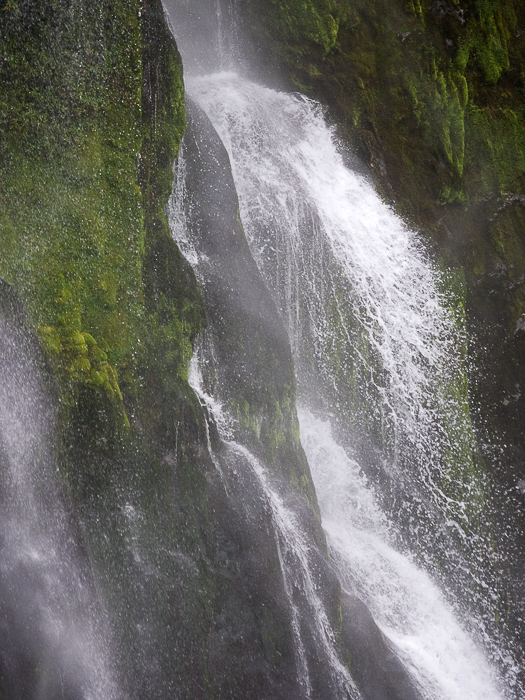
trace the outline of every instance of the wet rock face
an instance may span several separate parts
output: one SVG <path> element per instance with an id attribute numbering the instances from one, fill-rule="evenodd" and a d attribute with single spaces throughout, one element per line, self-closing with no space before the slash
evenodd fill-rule
<path id="1" fill-rule="evenodd" d="M 292 361 L 287 334 L 274 302 L 266 288 L 248 247 L 239 217 L 239 206 L 227 153 L 207 118 L 194 104 L 190 103 L 189 127 L 184 143 L 188 175 L 187 184 L 192 233 L 205 261 L 206 273 L 203 284 L 207 295 L 208 317 L 214 326 L 216 337 L 225 362 L 221 370 L 225 373 L 225 383 L 234 387 L 240 399 L 260 405 L 266 401 L 265 392 L 276 392 L 294 384 Z"/>
<path id="2" fill-rule="evenodd" d="M 342 595 L 342 637 L 350 655 L 350 663 L 354 677 L 365 700 L 422 700 L 422 697 L 415 687 L 414 683 L 374 621 L 368 609 L 357 597 L 346 594 Z"/>
<path id="3" fill-rule="evenodd" d="M 281 317 L 251 255 L 239 217 L 239 206 L 227 153 L 206 115 L 190 102 L 188 131 L 184 143 L 184 156 L 186 165 L 187 209 L 191 234 L 201 257 L 200 270 L 206 303 L 209 328 L 217 354 L 217 390 L 219 397 L 223 392 L 238 413 L 245 437 L 259 450 L 264 445 L 265 458 L 272 462 L 280 461 L 282 470 L 298 484 L 305 475 L 305 493 L 315 507 L 315 497 L 304 455 L 298 441 L 295 411 L 295 380 L 289 340 Z M 277 420 L 278 410 L 283 417 Z"/>
<path id="4" fill-rule="evenodd" d="M 429 5 L 429 10 L 432 15 L 440 18 L 446 15 L 451 15 L 457 19 L 461 24 L 465 23 L 465 9 L 459 9 L 459 10 L 450 3 L 445 0 L 437 0 Z"/>

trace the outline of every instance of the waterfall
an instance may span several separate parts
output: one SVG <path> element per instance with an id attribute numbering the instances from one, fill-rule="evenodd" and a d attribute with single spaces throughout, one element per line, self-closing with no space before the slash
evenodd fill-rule
<path id="1" fill-rule="evenodd" d="M 327 125 L 320 106 L 301 95 L 276 92 L 229 72 L 186 79 L 188 91 L 212 122 L 229 153 L 244 229 L 255 261 L 287 325 L 295 363 L 299 391 L 301 438 L 311 466 L 332 557 L 344 588 L 366 602 L 383 632 L 393 643 L 426 698 L 454 700 L 513 697 L 517 669 L 511 646 L 505 644 L 493 622 L 496 597 L 490 537 L 484 523 L 486 484 L 475 463 L 473 434 L 469 416 L 465 366 L 464 310 L 461 284 L 451 275 L 436 269 L 417 237 L 378 196 L 364 174 L 358 172 Z M 180 203 L 184 196 L 184 146 L 171 211 L 172 230 L 183 252 L 199 272 L 199 254 L 182 219 Z"/>
<path id="2" fill-rule="evenodd" d="M 295 643 L 297 680 L 306 698 L 313 698 L 307 656 L 302 632 L 305 622 L 301 619 L 305 614 L 298 602 L 299 590 L 307 615 L 314 621 L 315 642 L 324 654 L 327 667 L 333 671 L 333 681 L 338 697 L 358 700 L 360 695 L 348 671 L 338 658 L 335 643 L 335 635 L 322 603 L 318 595 L 309 543 L 293 510 L 287 507 L 277 489 L 272 484 L 271 478 L 264 466 L 247 448 L 232 438 L 231 418 L 215 398 L 206 393 L 200 367 L 206 358 L 196 354 L 192 360 L 190 375 L 190 384 L 212 417 L 224 444 L 229 450 L 241 457 L 244 463 L 256 477 L 262 496 L 270 511 L 284 586 L 288 600 Z M 216 457 L 214 461 L 227 487 L 229 480 Z M 210 452 L 213 456 L 213 448 L 209 442 Z"/>
<path id="3" fill-rule="evenodd" d="M 379 508 L 372 489 L 359 467 L 334 440 L 330 423 L 315 416 L 304 407 L 300 412 L 301 434 L 320 501 L 324 526 L 331 549 L 331 555 L 341 576 L 343 585 L 357 594 L 369 607 L 381 629 L 395 644 L 407 666 L 417 678 L 428 699 L 499 699 L 490 670 L 483 656 L 458 622 L 443 595 L 427 574 L 415 564 L 413 558 L 402 554 L 392 546 L 384 513 Z"/>
<path id="4" fill-rule="evenodd" d="M 2 310 L 0 319 L 0 458 L 2 463 L 0 537 L 0 593 L 2 604 L 0 655 L 2 665 L 4 690 L 8 697 L 75 700 L 116 700 L 121 697 L 112 674 L 102 632 L 103 625 L 86 559 L 75 540 L 76 529 L 62 492 L 54 458 L 52 401 L 43 384 L 39 368 L 39 354 L 36 343 L 22 327 L 23 310 L 17 304 L 13 315 Z M 12 294 L 5 284 L 1 288 L 3 306 Z"/>

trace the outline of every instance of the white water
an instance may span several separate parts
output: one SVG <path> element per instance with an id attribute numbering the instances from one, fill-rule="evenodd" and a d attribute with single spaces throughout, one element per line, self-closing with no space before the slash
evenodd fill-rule
<path id="1" fill-rule="evenodd" d="M 413 233 L 384 204 L 364 177 L 347 168 L 318 105 L 301 96 L 279 93 L 249 82 L 231 72 L 190 79 L 189 92 L 213 122 L 229 153 L 240 202 L 241 217 L 252 252 L 287 322 L 302 389 L 317 382 L 337 413 L 349 372 L 353 375 L 353 386 L 362 387 L 381 427 L 386 471 L 421 501 L 431 501 L 427 516 L 440 515 L 444 524 L 436 540 L 436 551 L 463 575 L 474 599 L 491 616 L 492 592 L 475 565 L 484 541 L 470 530 L 469 518 L 481 512 L 482 487 L 471 458 L 472 437 L 462 363 L 461 309 L 456 299 L 450 310 L 439 290 L 439 280 Z M 357 465 L 332 438 L 329 425 L 304 409 L 301 418 L 302 439 L 309 458 L 333 555 L 345 585 L 367 603 L 384 632 L 397 645 L 408 667 L 418 678 L 428 698 L 436 700 L 500 699 L 489 663 L 454 616 L 452 607 L 426 573 L 392 546 L 398 534 L 391 517 L 381 513 L 372 484 L 366 485 Z M 513 663 L 486 629 L 481 615 L 471 621 L 500 663 L 507 666 L 507 685 L 512 685 Z M 433 533 L 422 528 L 413 534 L 415 550 L 431 565 Z M 357 435 L 363 422 L 358 400 L 346 412 L 350 435 Z M 329 360 L 339 345 L 346 344 L 350 359 L 335 372 Z M 446 539 L 450 529 L 471 552 L 469 560 Z M 448 466 L 447 454 L 462 465 L 455 474 Z M 333 327 L 333 318 L 339 319 L 337 332 Z"/>
<path id="2" fill-rule="evenodd" d="M 52 433 L 52 410 L 35 367 L 30 344 L 24 334 L 0 317 L 0 443 L 2 450 L 0 541 L 0 582 L 2 598 L 2 625 L 3 637 L 0 641 L 3 665 L 8 671 L 8 686 L 13 696 L 25 691 L 15 685 L 21 680 L 16 675 L 18 654 L 28 654 L 37 674 L 33 697 L 48 700 L 59 697 L 83 700 L 115 700 L 120 697 L 109 666 L 107 650 L 100 635 L 101 622 L 96 620 L 100 612 L 94 601 L 94 593 L 76 558 L 77 554 L 70 538 L 70 523 L 60 498 L 58 480 L 53 468 Z M 16 670 L 14 679 L 9 678 L 9 670 Z"/>
<path id="3" fill-rule="evenodd" d="M 442 594 L 426 573 L 392 547 L 386 520 L 378 506 L 371 488 L 359 467 L 334 440 L 329 422 L 318 419 L 307 409 L 300 409 L 299 414 L 302 441 L 312 472 L 323 517 L 323 526 L 344 587 L 353 592 L 366 603 L 384 634 L 394 642 L 407 667 L 418 680 L 427 697 L 442 700 L 493 700 L 499 697 L 491 670 L 480 652 L 455 618 Z"/>
<path id="4" fill-rule="evenodd" d="M 339 659 L 336 650 L 335 636 L 325 611 L 324 606 L 317 593 L 313 575 L 311 570 L 308 540 L 301 528 L 294 513 L 284 503 L 278 492 L 273 488 L 270 478 L 260 461 L 245 447 L 232 439 L 231 420 L 218 400 L 205 392 L 199 363 L 205 360 L 196 353 L 191 360 L 189 382 L 202 403 L 213 418 L 223 442 L 228 448 L 244 458 L 245 462 L 256 476 L 265 499 L 270 509 L 283 582 L 290 608 L 292 628 L 295 639 L 295 647 L 298 683 L 302 686 L 306 698 L 312 698 L 312 689 L 310 681 L 308 663 L 301 633 L 301 612 L 294 599 L 300 590 L 316 629 L 317 645 L 323 652 L 332 672 L 333 680 L 340 697 L 357 700 L 360 695 L 348 671 Z M 222 469 L 209 441 L 208 448 L 213 461 L 227 490 L 227 483 Z"/>
<path id="5" fill-rule="evenodd" d="M 379 399 L 385 433 L 391 432 L 393 467 L 402 437 L 422 454 L 432 449 L 428 442 L 433 436 L 438 408 L 427 400 L 436 393 L 438 382 L 447 383 L 447 359 L 451 359 L 455 342 L 450 316 L 443 308 L 434 273 L 416 237 L 381 200 L 365 178 L 345 166 L 331 130 L 326 126 L 320 106 L 302 96 L 276 92 L 249 82 L 230 72 L 190 80 L 189 92 L 209 116 L 229 152 L 240 202 L 241 216 L 254 257 L 274 293 L 287 322 L 296 359 L 305 350 L 301 346 L 307 324 L 318 365 L 327 364 L 327 355 L 333 348 L 334 328 L 327 324 L 326 309 L 335 304 L 346 343 L 353 344 L 352 329 L 345 327 L 349 310 L 364 344 L 357 352 L 352 368 L 361 384 L 375 383 L 374 397 Z M 351 291 L 343 301 L 334 297 L 333 281 L 327 285 L 327 278 L 342 275 Z M 373 368 L 378 359 L 383 371 L 379 374 Z M 469 439 L 468 425 L 461 425 Z"/>

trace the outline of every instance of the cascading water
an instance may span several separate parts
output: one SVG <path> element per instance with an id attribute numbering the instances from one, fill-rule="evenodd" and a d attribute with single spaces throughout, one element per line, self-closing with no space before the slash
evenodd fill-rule
<path id="1" fill-rule="evenodd" d="M 413 235 L 379 199 L 365 179 L 346 168 L 317 105 L 306 98 L 279 93 L 251 84 L 229 73 L 190 81 L 190 91 L 210 117 L 230 153 L 246 234 L 255 258 L 286 319 L 304 392 L 311 382 L 310 364 L 343 410 L 346 400 L 338 384 L 349 381 L 344 372 L 351 372 L 350 392 L 356 398 L 348 408 L 353 415 L 364 396 L 377 415 L 362 421 L 372 422 L 389 452 L 391 472 L 402 462 L 404 450 L 419 454 L 419 478 L 434 479 L 428 454 L 435 457 L 440 405 L 433 397 L 446 390 L 463 368 L 454 356 L 458 336 L 436 287 L 437 279 Z M 468 452 L 472 435 L 469 430 L 467 397 L 458 395 L 463 404 L 448 407 L 463 444 L 458 447 Z M 454 366 L 450 372 L 445 359 Z"/>
<path id="2" fill-rule="evenodd" d="M 111 671 L 101 632 L 102 623 L 91 580 L 73 536 L 73 524 L 64 504 L 54 467 L 52 434 L 53 412 L 38 372 L 36 344 L 22 327 L 20 319 L 24 312 L 16 306 L 14 321 L 2 313 L 0 320 L 0 437 L 2 468 L 0 534 L 1 562 L 0 566 L 1 626 L 0 656 L 2 664 L 4 690 L 9 697 L 74 700 L 115 700 L 121 697 Z M 2 287 L 2 295 L 9 298 L 10 292 Z"/>
<path id="3" fill-rule="evenodd" d="M 392 640 L 427 698 L 458 700 L 500 697 L 493 671 L 457 620 L 458 613 L 503 670 L 509 698 L 514 691 L 514 660 L 489 621 L 494 605 L 490 566 L 481 568 L 490 558 L 489 544 L 479 523 L 483 510 L 483 481 L 476 472 L 471 451 L 473 441 L 464 376 L 461 295 L 452 293 L 453 284 L 433 270 L 416 238 L 380 200 L 367 180 L 346 166 L 318 105 L 299 95 L 277 93 L 229 73 L 189 79 L 188 90 L 213 123 L 229 153 L 247 238 L 256 261 L 288 325 L 300 388 L 302 440 L 310 462 L 332 553 L 344 586 L 367 603 L 385 634 Z M 199 256 L 181 221 L 177 203 L 183 195 L 184 148 L 179 162 L 178 187 L 172 205 L 172 227 L 183 252 L 197 268 Z M 415 562 L 411 551 L 448 590 L 448 601 Z M 469 612 L 463 606 L 469 597 L 474 601 Z"/>
<path id="4" fill-rule="evenodd" d="M 416 677 L 427 698 L 461 698 L 492 699 L 500 697 L 483 656 L 458 622 L 443 595 L 425 572 L 418 568 L 411 557 L 399 553 L 391 544 L 387 521 L 357 463 L 349 457 L 333 438 L 330 423 L 315 416 L 306 408 L 299 412 L 302 440 L 312 471 L 323 515 L 323 524 L 331 549 L 331 554 L 345 587 L 355 592 L 368 606 L 385 635 L 394 642 L 407 666 Z"/>
<path id="5" fill-rule="evenodd" d="M 288 598 L 292 628 L 295 640 L 297 679 L 305 698 L 316 697 L 312 693 L 307 656 L 302 634 L 304 612 L 298 604 L 298 597 L 302 598 L 306 613 L 314 622 L 315 643 L 325 656 L 325 661 L 332 672 L 332 678 L 338 697 L 358 700 L 360 695 L 348 671 L 338 658 L 335 643 L 335 635 L 316 590 L 315 575 L 312 569 L 309 544 L 293 511 L 286 506 L 277 489 L 272 486 L 271 477 L 257 458 L 243 445 L 232 439 L 231 419 L 225 412 L 221 404 L 204 390 L 200 366 L 207 359 L 196 354 L 193 359 L 190 374 L 190 384 L 214 420 L 224 445 L 232 452 L 238 455 L 255 475 L 263 497 L 270 510 L 285 592 Z M 228 479 L 215 456 L 214 460 L 227 489 Z M 210 452 L 213 456 L 213 449 L 209 443 Z"/>

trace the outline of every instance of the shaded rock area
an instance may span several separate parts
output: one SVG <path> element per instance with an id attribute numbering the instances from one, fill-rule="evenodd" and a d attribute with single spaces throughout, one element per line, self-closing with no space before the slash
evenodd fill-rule
<path id="1" fill-rule="evenodd" d="M 412 680 L 376 624 L 366 606 L 357 597 L 344 593 L 342 597 L 342 637 L 349 654 L 349 662 L 355 679 L 365 700 L 421 700 L 421 696 L 416 689 Z"/>
<path id="2" fill-rule="evenodd" d="M 189 102 L 189 125 L 184 142 L 189 233 L 202 259 L 200 271 L 212 338 L 217 355 L 217 395 L 225 393 L 229 408 L 240 421 L 243 436 L 257 448 L 258 441 L 264 448 L 265 458 L 280 465 L 292 483 L 304 486 L 304 492 L 317 512 L 315 494 L 305 457 L 299 442 L 297 418 L 295 414 L 296 387 L 290 345 L 283 321 L 252 257 L 240 222 L 238 200 L 226 150 L 208 119 L 198 107 Z"/>

